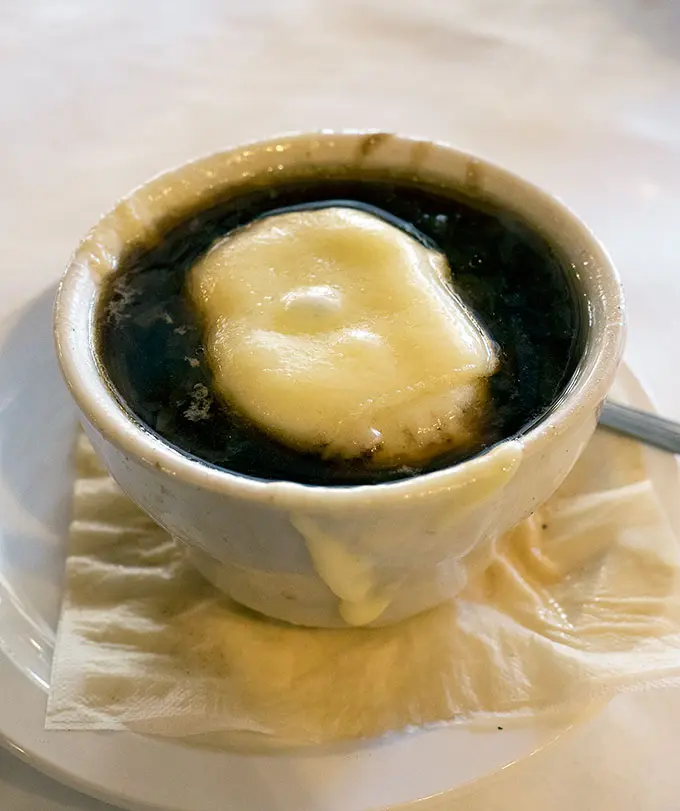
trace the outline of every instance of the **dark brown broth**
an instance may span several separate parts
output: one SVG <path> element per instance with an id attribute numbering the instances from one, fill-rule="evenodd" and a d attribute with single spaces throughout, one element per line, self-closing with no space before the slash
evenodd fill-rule
<path id="1" fill-rule="evenodd" d="M 252 191 L 192 217 L 172 228 L 154 248 L 132 251 L 106 287 L 98 314 L 98 349 L 103 369 L 123 406 L 143 425 L 184 454 L 220 468 L 264 480 L 286 480 L 318 485 L 351 485 L 392 481 L 455 464 L 525 430 L 543 416 L 558 399 L 575 373 L 582 352 L 586 323 L 582 301 L 575 291 L 570 271 L 546 240 L 512 213 L 489 204 L 458 197 L 440 189 L 393 180 L 316 179 L 289 182 Z M 214 394 L 211 372 L 205 357 L 201 324 L 187 296 L 185 283 L 189 270 L 219 237 L 274 210 L 337 203 L 375 207 L 429 244 L 434 243 L 447 255 L 456 289 L 489 331 L 501 351 L 501 366 L 490 382 L 492 406 L 487 426 L 470 449 L 445 452 L 418 468 L 395 467 L 378 470 L 369 459 L 330 460 L 311 453 L 302 453 L 277 442 L 228 409 Z"/>

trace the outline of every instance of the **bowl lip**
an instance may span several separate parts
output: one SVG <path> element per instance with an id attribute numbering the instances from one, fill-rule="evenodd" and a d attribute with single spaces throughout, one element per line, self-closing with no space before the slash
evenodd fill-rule
<path id="1" fill-rule="evenodd" d="M 625 335 L 625 304 L 620 279 L 604 247 L 575 213 L 558 198 L 521 177 L 484 158 L 443 141 L 368 129 L 323 130 L 285 133 L 225 149 L 220 149 L 160 172 L 131 190 L 100 218 L 72 254 L 57 291 L 54 312 L 54 337 L 59 365 L 70 392 L 86 422 L 112 446 L 144 466 L 200 489 L 249 500 L 294 503 L 310 507 L 410 498 L 457 486 L 460 468 L 513 443 L 521 445 L 523 452 L 535 450 L 566 430 L 572 419 L 585 410 L 595 414 L 613 381 L 622 354 Z M 94 269 L 81 255 L 123 204 L 130 203 L 160 180 L 169 184 L 182 173 L 216 159 L 256 153 L 264 156 L 280 143 L 326 142 L 332 149 L 334 140 L 388 137 L 405 145 L 422 143 L 457 160 L 472 163 L 507 184 L 521 189 L 549 211 L 552 220 L 568 226 L 580 250 L 579 268 L 587 270 L 598 295 L 596 300 L 584 290 L 591 320 L 580 364 L 557 402 L 539 422 L 520 435 L 503 440 L 462 463 L 409 478 L 390 482 L 339 486 L 305 484 L 284 480 L 264 480 L 215 467 L 187 455 L 130 417 L 102 375 L 92 340 L 93 315 L 100 287 L 93 283 Z M 578 279 L 576 257 L 569 257 Z M 114 262 L 119 258 L 114 248 Z"/>

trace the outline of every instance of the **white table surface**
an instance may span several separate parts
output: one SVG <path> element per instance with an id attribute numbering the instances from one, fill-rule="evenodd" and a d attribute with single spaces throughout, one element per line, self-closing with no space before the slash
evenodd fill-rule
<path id="1" fill-rule="evenodd" d="M 57 278 L 78 238 L 118 195 L 160 169 L 229 144 L 285 130 L 325 127 L 375 127 L 448 140 L 502 163 L 559 195 L 585 218 L 610 249 L 628 291 L 630 332 L 627 357 L 666 413 L 680 419 L 680 260 L 680 5 L 674 0 L 303 0 L 31 0 L 0 0 L 0 220 L 3 224 L 0 281 L 0 316 L 5 316 Z M 620 697 L 603 712 L 549 749 L 479 785 L 451 804 L 452 811 L 549 810 L 556 811 L 676 811 L 680 806 L 677 742 L 680 728 L 680 690 Z M 105 806 L 62 787 L 0 751 L 0 810 L 5 811 L 102 811 Z"/>

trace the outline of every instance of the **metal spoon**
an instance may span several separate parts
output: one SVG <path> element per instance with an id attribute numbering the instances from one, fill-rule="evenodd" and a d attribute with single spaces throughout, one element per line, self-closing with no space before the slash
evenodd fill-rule
<path id="1" fill-rule="evenodd" d="M 619 404 L 615 402 L 607 401 L 598 421 L 601 426 L 636 439 L 674 454 L 680 454 L 680 423 L 643 411 Z"/>

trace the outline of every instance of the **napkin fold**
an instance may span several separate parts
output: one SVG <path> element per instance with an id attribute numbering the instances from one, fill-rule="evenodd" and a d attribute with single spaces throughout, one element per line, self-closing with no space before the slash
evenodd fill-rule
<path id="1" fill-rule="evenodd" d="M 620 691 L 666 684 L 680 677 L 680 548 L 646 471 L 642 451 L 636 443 L 599 431 L 562 487 L 544 507 L 499 541 L 490 565 L 455 600 L 395 626 L 373 629 L 306 629 L 269 620 L 235 604 L 208 584 L 187 562 L 180 547 L 117 488 L 82 435 L 78 438 L 73 520 L 70 529 L 65 588 L 46 717 L 47 729 L 133 730 L 165 736 L 207 736 L 238 732 L 258 733 L 280 742 L 307 743 L 371 736 L 437 722 L 508 723 L 544 712 L 573 708 Z"/>

